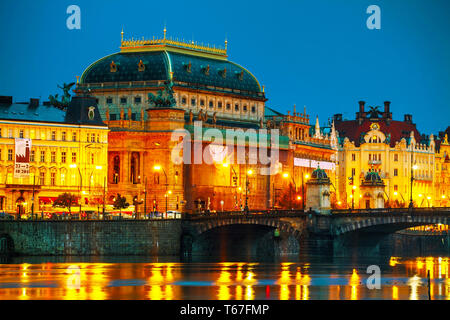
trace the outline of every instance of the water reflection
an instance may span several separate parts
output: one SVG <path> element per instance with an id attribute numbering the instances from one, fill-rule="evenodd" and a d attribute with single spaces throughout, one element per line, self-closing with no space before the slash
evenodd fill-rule
<path id="1" fill-rule="evenodd" d="M 200 299 L 237 300 L 269 299 L 290 300 L 328 299 L 333 300 L 346 299 L 350 300 L 371 299 L 413 300 L 428 299 L 428 286 L 427 273 L 430 277 L 430 299 L 450 299 L 449 257 L 422 257 L 411 259 L 396 257 L 390 257 L 382 263 L 377 262 L 381 269 L 381 289 L 369 290 L 366 285 L 367 278 L 372 274 L 365 274 L 368 265 L 375 264 L 372 260 L 353 261 L 348 259 L 318 260 L 309 258 L 302 262 L 222 262 L 193 262 L 189 263 L 167 262 L 76 262 L 0 264 L 0 299 L 59 299 L 80 300 L 127 299 L 172 300 Z"/>

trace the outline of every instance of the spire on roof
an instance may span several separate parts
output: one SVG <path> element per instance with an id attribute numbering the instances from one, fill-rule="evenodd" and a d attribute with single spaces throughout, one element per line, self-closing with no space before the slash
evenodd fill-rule
<path id="1" fill-rule="evenodd" d="M 315 129 L 314 138 L 321 139 L 322 137 L 320 130 L 319 120 L 318 116 L 316 116 L 316 120 Z"/>

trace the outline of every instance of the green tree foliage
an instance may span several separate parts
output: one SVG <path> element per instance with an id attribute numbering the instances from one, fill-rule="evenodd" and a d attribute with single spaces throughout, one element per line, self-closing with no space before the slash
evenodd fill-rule
<path id="1" fill-rule="evenodd" d="M 74 195 L 70 193 L 62 193 L 64 194 L 60 194 L 53 204 L 53 207 L 57 207 L 68 208 L 69 212 L 71 212 L 71 208 L 72 206 L 77 204 L 77 197 Z"/>

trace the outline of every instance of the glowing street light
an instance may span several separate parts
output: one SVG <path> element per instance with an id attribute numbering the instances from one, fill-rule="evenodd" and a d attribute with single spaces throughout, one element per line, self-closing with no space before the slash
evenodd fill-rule
<path id="1" fill-rule="evenodd" d="M 163 171 L 164 175 L 165 175 L 165 179 L 166 183 L 165 184 L 166 188 L 165 201 L 166 205 L 165 206 L 165 217 L 167 218 L 168 199 L 168 182 L 167 175 L 164 169 L 159 165 L 154 165 L 153 169 L 155 170 L 153 171 Z"/>

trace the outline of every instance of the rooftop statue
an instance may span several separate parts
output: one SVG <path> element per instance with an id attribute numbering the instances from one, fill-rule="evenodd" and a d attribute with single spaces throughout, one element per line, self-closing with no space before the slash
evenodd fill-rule
<path id="1" fill-rule="evenodd" d="M 59 109 L 66 111 L 69 104 L 71 100 L 71 95 L 69 92 L 71 88 L 75 83 L 73 82 L 68 84 L 64 83 L 62 87 L 58 85 L 56 86 L 59 88 L 63 90 L 64 94 L 61 101 L 58 100 L 58 94 L 55 94 L 55 96 L 51 95 L 49 97 L 50 104 Z"/>
<path id="2" fill-rule="evenodd" d="M 369 118 L 378 118 L 381 113 L 379 110 L 379 107 L 377 106 L 373 107 L 371 106 L 368 108 L 370 109 L 368 113 L 369 113 Z"/>
<path id="3" fill-rule="evenodd" d="M 174 97 L 174 93 L 172 88 L 174 83 L 170 80 L 168 80 L 164 82 L 164 89 L 159 89 L 156 96 L 152 93 L 148 93 L 148 102 L 155 107 L 172 107 L 176 105 L 176 101 Z"/>

